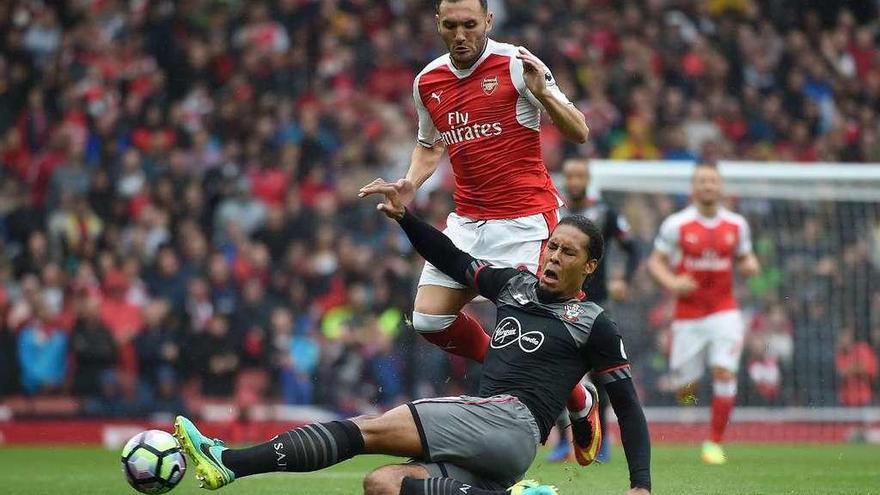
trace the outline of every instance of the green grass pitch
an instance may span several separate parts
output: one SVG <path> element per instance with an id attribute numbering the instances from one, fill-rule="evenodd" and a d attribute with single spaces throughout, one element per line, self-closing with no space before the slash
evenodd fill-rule
<path id="1" fill-rule="evenodd" d="M 724 466 L 703 466 L 698 459 L 698 446 L 656 445 L 653 451 L 654 495 L 698 494 L 749 495 L 765 494 L 830 495 L 880 494 L 880 447 L 864 445 L 733 445 L 728 447 L 729 463 Z M 0 493 L 8 495 L 115 495 L 136 494 L 123 480 L 119 462 L 119 453 L 96 448 L 0 447 Z M 227 495 L 311 495 L 360 494 L 362 477 L 371 469 L 395 459 L 367 455 L 318 473 L 306 474 L 266 475 L 241 480 L 219 492 Z M 582 468 L 574 464 L 555 465 L 542 463 L 539 457 L 527 476 L 557 485 L 563 495 L 624 494 L 628 486 L 625 461 L 618 447 L 610 464 Z M 208 494 L 198 489 L 192 473 L 187 473 L 183 482 L 172 493 L 176 495 Z"/>

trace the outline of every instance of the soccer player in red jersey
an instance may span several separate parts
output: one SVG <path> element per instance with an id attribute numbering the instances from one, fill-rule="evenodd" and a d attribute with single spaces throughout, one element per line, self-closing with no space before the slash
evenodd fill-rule
<path id="1" fill-rule="evenodd" d="M 494 20 L 485 0 L 435 0 L 438 31 L 449 52 L 431 62 L 414 78 L 413 95 L 418 115 L 418 139 L 406 177 L 400 182 L 403 205 L 411 203 L 417 188 L 433 174 L 444 151 L 448 152 L 454 173 L 456 211 L 448 215 L 445 233 L 457 247 L 497 266 L 521 267 L 537 273 L 542 247 L 559 220 L 558 209 L 563 203 L 543 163 L 539 133 L 541 112 L 546 112 L 565 138 L 582 144 L 589 133 L 583 114 L 570 103 L 543 62 L 524 48 L 489 39 Z M 421 274 L 412 320 L 414 330 L 446 351 L 482 362 L 489 347 L 489 338 L 478 322 L 460 310 L 477 295 L 475 291 L 450 278 L 428 263 Z M 574 391 L 568 409 L 581 418 L 592 404 L 580 385 Z M 361 197 L 380 192 L 385 180 L 377 179 L 360 190 Z"/>
<path id="2" fill-rule="evenodd" d="M 759 274 L 760 266 L 753 252 L 748 224 L 742 216 L 721 206 L 722 178 L 716 166 L 701 163 L 696 167 L 692 180 L 693 204 L 667 218 L 661 225 L 648 265 L 649 271 L 662 286 L 676 295 L 677 301 L 672 330 L 672 344 L 670 367 L 679 392 L 679 400 L 689 403 L 693 397 L 696 383 L 704 371 L 706 355 L 713 374 L 713 396 L 711 408 L 711 438 L 703 444 L 702 460 L 710 464 L 724 464 L 726 458 L 720 444 L 734 405 L 737 387 L 736 379 L 745 331 L 745 326 L 733 295 L 734 266 L 744 277 Z"/>

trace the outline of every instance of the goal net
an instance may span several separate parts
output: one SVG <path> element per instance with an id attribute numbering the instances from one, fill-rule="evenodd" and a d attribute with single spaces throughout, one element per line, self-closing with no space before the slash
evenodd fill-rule
<path id="1" fill-rule="evenodd" d="M 739 376 L 739 385 L 737 421 L 769 420 L 808 423 L 866 425 L 877 421 L 878 387 L 878 351 L 880 347 L 880 165 L 872 164 L 720 162 L 729 206 L 747 217 L 751 227 L 754 248 L 764 270 L 761 275 L 747 281 L 737 280 L 737 295 L 748 326 Z M 643 268 L 632 287 L 629 300 L 612 306 L 639 378 L 640 392 L 655 421 L 703 421 L 709 416 L 705 409 L 682 410 L 676 406 L 667 373 L 672 298 L 662 292 Z M 625 215 L 641 242 L 646 256 L 662 219 L 688 204 L 692 162 L 627 162 L 596 160 L 591 162 L 591 195 L 601 197 Z M 869 433 L 869 429 L 851 428 L 832 432 L 835 436 Z M 709 385 L 704 382 L 700 405 L 708 407 Z M 619 267 L 610 242 L 612 274 Z"/>

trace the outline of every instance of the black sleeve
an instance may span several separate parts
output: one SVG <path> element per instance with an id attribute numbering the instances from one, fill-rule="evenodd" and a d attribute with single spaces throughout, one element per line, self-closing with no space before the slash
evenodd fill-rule
<path id="1" fill-rule="evenodd" d="M 639 265 L 640 255 L 638 244 L 635 238 L 631 235 L 626 221 L 618 212 L 613 209 L 609 209 L 607 215 L 605 232 L 606 244 L 613 237 L 626 256 L 624 278 L 629 284 L 634 277 Z"/>
<path id="2" fill-rule="evenodd" d="M 651 447 L 648 426 L 631 377 L 606 384 L 606 390 L 611 404 L 619 423 L 621 439 L 629 468 L 630 482 L 631 488 L 644 488 L 650 491 L 651 487 L 651 475 L 650 471 L 651 455 Z"/>
<path id="3" fill-rule="evenodd" d="M 448 237 L 406 210 L 403 216 L 398 222 L 417 252 L 425 259 L 445 274 L 462 284 L 474 288 L 482 295 L 495 302 L 497 296 L 510 279 L 519 274 L 518 270 L 511 268 L 496 268 L 484 261 L 478 260 L 456 247 Z"/>
<path id="4" fill-rule="evenodd" d="M 650 469 L 650 440 L 647 424 L 632 381 L 630 365 L 616 323 L 603 312 L 594 321 L 589 338 L 585 347 L 588 361 L 592 367 L 591 377 L 605 386 L 619 423 L 621 432 L 621 438 L 629 467 L 631 487 L 651 488 Z"/>
<path id="5" fill-rule="evenodd" d="M 617 379 L 630 378 L 629 364 L 616 323 L 607 316 L 605 312 L 601 312 L 596 318 L 590 330 L 590 335 L 584 348 L 587 361 L 590 365 L 592 377 L 604 384 Z"/>

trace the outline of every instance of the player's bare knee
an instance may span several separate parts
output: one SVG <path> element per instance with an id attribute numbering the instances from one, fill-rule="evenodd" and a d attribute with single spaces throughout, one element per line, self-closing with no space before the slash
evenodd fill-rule
<path id="1" fill-rule="evenodd" d="M 471 290 L 462 290 L 432 285 L 419 286 L 414 303 L 414 312 L 426 315 L 457 315 L 465 305 L 475 296 L 475 292 Z"/>
<path id="2" fill-rule="evenodd" d="M 394 481 L 397 477 L 392 469 L 386 466 L 375 470 L 371 472 L 364 478 L 363 485 L 363 490 L 365 495 L 397 495 L 400 490 L 400 484 L 403 478 L 399 477 L 395 486 Z"/>
<path id="3" fill-rule="evenodd" d="M 730 381 L 735 379 L 735 376 L 733 372 L 727 369 L 721 368 L 713 368 L 713 379 L 720 381 Z"/>

